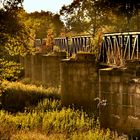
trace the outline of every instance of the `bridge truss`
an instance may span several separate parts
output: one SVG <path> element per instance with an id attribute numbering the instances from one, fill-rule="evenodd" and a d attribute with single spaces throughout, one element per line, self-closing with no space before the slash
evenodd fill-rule
<path id="1" fill-rule="evenodd" d="M 91 36 L 77 36 L 75 37 L 70 38 L 66 37 L 56 38 L 54 40 L 54 44 L 60 47 L 60 50 L 64 50 L 67 51 L 70 56 L 73 54 L 77 54 L 79 52 L 90 52 L 91 50 Z"/>
<path id="2" fill-rule="evenodd" d="M 140 32 L 131 32 L 127 33 L 120 33 L 104 34 L 102 44 L 100 48 L 99 55 L 99 61 L 105 63 L 109 65 L 117 65 L 119 66 L 124 65 L 126 60 L 138 60 L 140 57 Z"/>
<path id="3" fill-rule="evenodd" d="M 128 32 L 124 33 L 107 33 L 103 35 L 102 44 L 103 45 L 99 46 L 99 62 L 109 65 L 121 66 L 125 64 L 126 60 L 139 60 L 140 58 L 140 32 Z M 78 36 L 70 38 L 66 37 L 56 38 L 54 40 L 54 44 L 60 47 L 60 50 L 64 50 L 68 52 L 69 56 L 70 56 L 73 54 L 75 54 L 81 51 L 82 52 L 91 52 L 92 48 L 91 41 L 91 36 Z"/>

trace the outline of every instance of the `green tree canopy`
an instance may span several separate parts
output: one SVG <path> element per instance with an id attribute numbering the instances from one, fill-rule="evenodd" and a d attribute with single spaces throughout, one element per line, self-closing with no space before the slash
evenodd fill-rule
<path id="1" fill-rule="evenodd" d="M 36 12 L 38 11 L 28 14 L 28 18 L 31 19 L 32 23 L 37 23 L 37 26 L 35 28 L 35 38 L 46 38 L 49 30 L 52 29 L 54 34 L 54 36 L 58 36 L 60 34 L 61 30 L 63 27 L 63 23 L 60 19 L 60 15 L 51 13 L 51 12 L 48 11 L 44 12 L 46 11 Z"/>
<path id="2" fill-rule="evenodd" d="M 139 29 L 139 24 L 138 26 L 139 20 L 139 16 L 140 1 L 134 0 L 85 0 L 75 0 L 69 5 L 65 6 L 65 5 L 61 8 L 60 13 L 64 18 L 65 16 L 65 21 L 68 29 L 76 31 L 77 33 L 80 32 L 85 32 L 85 31 L 93 35 L 95 35 L 99 28 L 103 28 L 106 26 L 113 26 L 117 29 L 113 29 L 113 31 L 115 30 L 122 31 L 127 29 L 128 28 L 130 29 L 128 30 L 133 30 L 135 26 L 135 29 Z"/>
<path id="3" fill-rule="evenodd" d="M 33 46 L 31 42 L 33 39 L 31 36 L 31 30 L 30 30 L 26 21 L 26 14 L 22 6 L 22 2 L 24 1 L 18 0 L 3 0 L 1 1 L 0 16 L 0 55 L 1 57 L 7 59 L 7 58 L 11 59 L 14 58 L 10 56 L 15 56 L 22 55 L 24 54 L 32 51 L 32 47 L 30 46 Z"/>
<path id="4" fill-rule="evenodd" d="M 98 30 L 101 25 L 103 25 L 103 21 L 104 23 L 108 21 L 108 18 L 106 18 L 106 13 L 99 9 L 101 8 L 95 5 L 95 1 L 89 0 L 83 1 L 85 0 L 74 0 L 70 5 L 66 6 L 65 5 L 61 8 L 60 13 L 61 15 L 65 17 L 66 21 L 66 24 L 69 29 L 76 32 L 77 33 L 86 33 L 90 34 L 94 36 Z"/>
<path id="5" fill-rule="evenodd" d="M 97 6 L 101 7 L 102 10 L 110 10 L 114 13 L 118 15 L 122 15 L 126 16 L 128 21 L 133 17 L 131 16 L 137 15 L 140 8 L 140 1 L 138 0 L 97 0 L 96 3 Z"/>

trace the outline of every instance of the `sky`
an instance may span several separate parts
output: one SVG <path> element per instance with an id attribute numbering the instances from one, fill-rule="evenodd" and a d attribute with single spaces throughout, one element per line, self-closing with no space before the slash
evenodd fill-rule
<path id="1" fill-rule="evenodd" d="M 42 11 L 50 11 L 54 13 L 58 13 L 61 8 L 64 4 L 66 5 L 70 4 L 73 0 L 24 0 L 23 6 L 24 4 L 24 10 L 25 8 L 26 12 L 30 13 L 31 12 L 44 10 Z"/>

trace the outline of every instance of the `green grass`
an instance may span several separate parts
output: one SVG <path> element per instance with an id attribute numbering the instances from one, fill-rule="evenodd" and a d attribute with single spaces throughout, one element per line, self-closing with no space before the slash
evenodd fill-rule
<path id="1" fill-rule="evenodd" d="M 42 100 L 47 98 L 50 99 L 60 99 L 60 94 L 58 92 L 59 89 L 55 88 L 48 88 L 46 89 L 40 86 L 41 87 L 38 87 L 34 85 L 26 85 L 22 83 L 18 82 L 13 82 L 3 81 L 1 85 L 1 97 L 0 95 L 1 101 L 1 105 L 3 109 L 13 112 L 22 111 L 26 108 L 30 106 L 34 106 L 38 104 L 38 102 L 42 101 Z"/>
<path id="2" fill-rule="evenodd" d="M 114 134 L 109 130 L 101 130 L 99 121 L 94 119 L 94 116 L 89 116 L 86 112 L 72 108 L 68 107 L 68 108 L 62 106 L 58 89 L 53 88 L 45 89 L 41 87 L 37 87 L 32 85 L 25 85 L 21 83 L 17 82 L 10 82 L 4 81 L 2 84 L 2 102 L 3 108 L 0 112 L 0 139 L 9 140 L 9 139 L 14 140 L 71 140 L 110 140 L 117 140 L 121 138 Z M 23 105 L 24 109 L 20 112 L 10 113 L 8 109 L 16 109 L 16 111 L 19 109 L 20 103 Z M 35 100 L 36 103 L 32 102 Z M 25 103 L 28 101 L 28 104 Z"/>
<path id="3" fill-rule="evenodd" d="M 55 134 L 58 134 L 61 138 L 66 139 L 73 139 L 71 140 L 82 139 L 86 140 L 89 139 L 93 138 L 92 139 L 108 140 L 117 139 L 117 136 L 112 135 L 110 131 L 108 129 L 106 132 L 100 129 L 100 126 L 98 122 L 94 120 L 94 116 L 93 118 L 89 117 L 86 113 L 82 111 L 76 110 L 69 108 L 64 108 L 63 106 L 61 110 L 57 110 L 56 106 L 55 106 L 51 104 L 55 101 L 49 102 L 50 103 L 51 109 L 45 109 L 39 110 L 41 111 L 35 109 L 29 112 L 19 113 L 15 114 L 11 114 L 5 111 L 1 110 L 0 113 L 0 121 L 1 127 L 0 125 L 1 131 L 1 140 L 5 135 L 6 133 L 7 138 L 22 139 L 26 139 L 30 137 L 31 137 L 32 140 L 34 136 L 35 138 L 35 130 L 36 132 L 36 137 L 38 133 L 43 140 L 44 137 L 44 139 L 51 136 L 53 138 Z M 27 136 L 28 133 L 31 136 Z M 25 131 L 29 132 L 26 134 Z M 47 101 L 46 106 L 48 103 Z"/>

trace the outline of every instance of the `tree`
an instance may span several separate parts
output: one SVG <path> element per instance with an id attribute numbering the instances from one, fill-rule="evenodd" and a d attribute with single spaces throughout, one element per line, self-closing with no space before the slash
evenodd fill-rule
<path id="1" fill-rule="evenodd" d="M 125 16 L 127 18 L 128 24 L 129 24 L 132 17 L 136 15 L 138 15 L 140 7 L 140 1 L 136 0 L 97 0 L 96 2 L 96 6 L 102 7 L 100 8 L 104 11 L 108 11 L 110 10 L 114 13 L 120 16 L 121 14 L 121 16 Z"/>
<path id="2" fill-rule="evenodd" d="M 34 12 L 30 14 L 28 14 L 28 17 L 31 18 L 32 22 L 32 23 L 36 23 L 37 21 L 38 25 L 37 27 L 36 25 L 35 34 L 35 38 L 46 38 L 48 33 L 48 30 L 52 29 L 54 33 L 54 36 L 58 36 L 60 34 L 61 30 L 63 27 L 63 23 L 60 19 L 60 16 L 58 14 L 54 14 L 48 11 L 47 12 L 43 11 L 39 12 Z"/>
<path id="3" fill-rule="evenodd" d="M 137 25 L 137 29 L 139 29 L 138 18 L 139 20 L 139 14 L 140 2 L 136 0 L 85 0 L 74 0 L 70 5 L 66 6 L 65 5 L 61 8 L 60 13 L 63 17 L 65 17 L 66 26 L 70 31 L 73 30 L 77 32 L 77 33 L 81 32 L 84 33 L 85 31 L 93 35 L 93 36 L 97 33 L 100 28 L 106 28 L 107 26 L 110 28 L 109 26 L 112 26 L 113 31 L 125 31 L 129 29 L 130 30 L 135 30 L 132 25 Z M 135 18 L 132 17 L 137 17 L 137 19 Z M 120 29 L 117 28 L 120 27 Z"/>
<path id="4" fill-rule="evenodd" d="M 100 11 L 100 7 L 96 5 L 95 0 L 85 0 L 87 1 L 81 0 L 76 0 L 71 3 L 71 4 L 67 6 L 63 6 L 60 11 L 60 14 L 65 17 L 66 21 L 66 25 L 69 29 L 74 31 L 78 33 L 80 32 L 83 33 L 87 33 L 92 35 L 95 36 L 100 26 L 104 24 L 103 23 L 107 22 L 108 18 L 105 17 L 106 13 L 101 10 Z"/>
<path id="5" fill-rule="evenodd" d="M 18 57 L 21 52 L 25 49 L 26 46 L 25 45 L 27 41 L 26 35 L 25 35 L 27 32 L 23 23 L 22 20 L 21 16 L 22 16 L 24 12 L 22 6 L 22 1 L 18 0 L 4 0 L 0 1 L 0 42 L 0 80 L 4 79 L 13 80 L 17 79 L 18 74 L 21 72 L 21 68 L 17 63 L 13 62 L 13 60 L 17 62 L 19 59 Z"/>
<path id="6" fill-rule="evenodd" d="M 1 57 L 5 58 L 6 59 L 14 59 L 14 58 L 24 54 L 32 51 L 33 49 L 33 39 L 31 36 L 31 31 L 26 21 L 26 14 L 22 6 L 22 1 L 20 0 L 5 0 L 1 2 L 1 4 L 2 6 L 0 10 L 0 41 L 0 53 Z M 16 57 L 13 57 L 14 56 Z"/>

